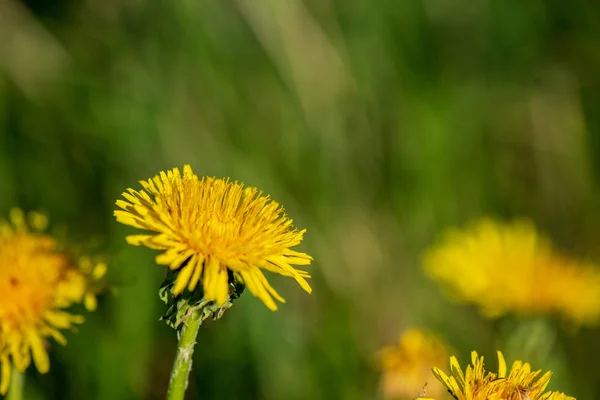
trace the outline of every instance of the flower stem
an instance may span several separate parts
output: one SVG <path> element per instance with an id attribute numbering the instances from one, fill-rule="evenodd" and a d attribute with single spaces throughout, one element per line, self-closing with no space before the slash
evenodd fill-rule
<path id="1" fill-rule="evenodd" d="M 171 374 L 167 396 L 167 400 L 183 400 L 188 384 L 188 378 L 192 365 L 192 357 L 199 328 L 202 323 L 202 310 L 192 310 L 185 324 L 183 324 L 179 341 L 178 348 Z"/>
<path id="2" fill-rule="evenodd" d="M 24 378 L 24 373 L 20 372 L 13 366 L 11 376 L 11 380 L 8 393 L 7 392 L 6 400 L 23 400 Z"/>

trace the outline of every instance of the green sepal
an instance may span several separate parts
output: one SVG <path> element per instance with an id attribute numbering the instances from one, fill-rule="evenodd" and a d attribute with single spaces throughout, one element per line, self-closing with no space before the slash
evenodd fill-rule
<path id="1" fill-rule="evenodd" d="M 223 315 L 224 311 L 231 307 L 234 300 L 240 297 L 246 286 L 233 276 L 233 274 L 229 274 L 229 298 L 224 304 L 220 306 L 211 301 L 204 300 L 204 295 L 201 283 L 194 291 L 187 290 L 175 297 L 172 292 L 177 276 L 177 271 L 173 271 L 169 270 L 158 292 L 160 298 L 167 306 L 167 312 L 159 319 L 165 321 L 168 325 L 175 329 L 179 329 L 185 322 L 192 311 L 201 310 L 201 322 L 209 318 L 218 319 Z"/>

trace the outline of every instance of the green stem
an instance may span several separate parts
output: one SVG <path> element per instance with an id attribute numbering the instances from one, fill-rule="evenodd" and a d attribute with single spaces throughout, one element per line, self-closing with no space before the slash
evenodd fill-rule
<path id="1" fill-rule="evenodd" d="M 19 372 L 16 368 L 12 367 L 11 380 L 8 393 L 5 400 L 23 400 L 24 378 L 24 373 Z"/>
<path id="2" fill-rule="evenodd" d="M 202 323 L 202 310 L 191 310 L 191 313 L 182 327 L 177 352 L 171 374 L 167 396 L 167 400 L 183 400 L 188 384 L 188 378 L 192 365 L 192 357 L 199 328 Z"/>

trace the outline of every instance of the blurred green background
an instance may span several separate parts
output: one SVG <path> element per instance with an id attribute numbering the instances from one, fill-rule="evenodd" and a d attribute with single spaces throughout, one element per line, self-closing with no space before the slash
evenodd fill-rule
<path id="1" fill-rule="evenodd" d="M 163 399 L 176 346 L 175 333 L 158 319 L 164 309 L 156 293 L 166 270 L 154 264 L 152 250 L 127 246 L 123 237 L 134 230 L 116 224 L 111 212 L 121 192 L 160 171 L 190 163 L 198 175 L 228 176 L 262 188 L 285 207 L 298 226 L 308 230 L 301 249 L 313 255 L 313 295 L 307 296 L 291 279 L 271 279 L 288 302 L 274 314 L 247 292 L 220 321 L 206 324 L 201 330 L 189 393 L 189 399 L 378 399 L 376 350 L 395 341 L 403 329 L 417 325 L 438 331 L 465 361 L 473 348 L 493 361 L 496 347 L 531 339 L 502 339 L 514 321 L 486 321 L 471 307 L 453 304 L 421 273 L 420 256 L 442 229 L 484 215 L 533 218 L 559 247 L 574 254 L 600 260 L 600 7 L 593 1 L 439 0 L 435 1 L 251 0 L 118 1 L 114 0 L 2 0 L 0 6 L 0 211 L 4 216 L 12 206 L 48 211 L 55 226 L 67 227 L 75 243 L 91 243 L 110 257 L 109 277 L 119 292 L 101 297 L 98 311 L 90 315 L 65 348 L 53 344 L 51 372 L 43 377 L 30 367 L 27 392 L 30 399 Z M 536 328 L 540 338 L 531 355 L 539 367 L 555 368 L 555 386 L 581 399 L 600 398 L 599 328 L 573 329 L 548 320 L 558 337 Z"/>

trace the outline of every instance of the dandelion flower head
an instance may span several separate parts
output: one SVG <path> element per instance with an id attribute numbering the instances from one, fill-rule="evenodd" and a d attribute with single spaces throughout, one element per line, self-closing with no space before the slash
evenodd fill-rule
<path id="1" fill-rule="evenodd" d="M 177 168 L 164 172 L 146 181 L 141 181 L 142 190 L 129 189 L 121 195 L 126 199 L 115 202 L 121 210 L 114 211 L 118 222 L 153 233 L 127 236 L 127 242 L 133 245 L 141 245 L 163 251 L 156 258 L 156 262 L 179 272 L 172 290 L 175 297 L 187 290 L 193 292 L 201 281 L 204 300 L 212 300 L 221 306 L 228 300 L 231 275 L 241 282 L 271 310 L 278 309 L 273 299 L 284 302 L 283 298 L 272 288 L 262 271 L 269 271 L 295 279 L 306 292 L 310 293 L 311 289 L 305 278 L 311 278 L 306 271 L 296 269 L 292 265 L 309 265 L 312 259 L 310 255 L 290 249 L 301 243 L 305 230 L 295 229 L 281 206 L 257 189 L 230 180 L 207 177 L 199 178 L 187 164 L 182 175 Z"/>
<path id="2" fill-rule="evenodd" d="M 545 391 L 553 374 L 549 371 L 543 374 L 541 370 L 532 371 L 529 363 L 525 363 L 519 360 L 515 361 L 508 372 L 507 365 L 501 351 L 497 352 L 499 365 L 497 373 L 485 371 L 484 358 L 479 356 L 474 350 L 471 355 L 471 364 L 463 371 L 456 357 L 450 357 L 450 364 L 451 376 L 446 375 L 440 368 L 434 368 L 433 372 L 440 382 L 442 382 L 454 399 L 459 400 L 573 400 L 576 399 L 559 392 Z"/>
<path id="3" fill-rule="evenodd" d="M 424 258 L 424 268 L 430 276 L 444 285 L 457 300 L 478 305 L 486 316 L 497 317 L 510 313 L 528 316 L 557 314 L 576 324 L 594 323 L 600 314 L 600 274 L 597 267 L 588 262 L 580 262 L 563 256 L 553 249 L 548 241 L 541 237 L 531 223 L 523 221 L 505 223 L 484 219 L 463 230 L 454 229 L 448 232 L 442 241 L 427 252 Z"/>
<path id="4" fill-rule="evenodd" d="M 421 392 L 426 392 L 432 396 L 438 396 L 445 392 L 444 387 L 433 379 L 432 368 L 445 363 L 449 355 L 446 345 L 434 334 L 420 329 L 410 329 L 403 332 L 397 344 L 383 349 L 379 355 L 380 366 L 382 373 L 380 384 L 380 389 L 384 398 L 413 398 Z"/>
<path id="5" fill-rule="evenodd" d="M 44 215 L 34 212 L 27 214 L 18 209 L 12 209 L 9 221 L 0 221 L 0 302 L 0 394 L 5 394 L 8 389 L 12 366 L 22 372 L 29 366 L 32 359 L 40 373 L 46 373 L 49 369 L 49 358 L 45 343 L 48 338 L 52 338 L 62 345 L 67 342 L 60 330 L 72 329 L 74 324 L 83 323 L 83 316 L 70 314 L 66 309 L 76 303 L 82 303 L 87 298 L 87 303 L 95 302 L 95 296 L 88 291 L 89 283 L 88 277 L 79 267 L 77 262 L 60 250 L 60 246 L 56 239 L 43 232 L 47 224 L 47 219 Z M 91 265 L 91 272 L 99 279 L 101 275 L 95 265 Z"/>

